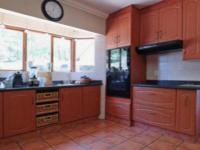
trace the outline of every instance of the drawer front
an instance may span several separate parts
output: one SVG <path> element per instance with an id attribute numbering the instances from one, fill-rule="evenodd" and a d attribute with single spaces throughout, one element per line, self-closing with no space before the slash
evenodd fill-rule
<path id="1" fill-rule="evenodd" d="M 136 105 L 138 104 L 134 105 L 134 112 L 133 117 L 134 115 L 134 120 L 137 121 L 141 122 L 146 123 L 160 127 L 168 129 L 175 130 L 175 110 L 163 109 L 159 108 L 149 107 L 141 105 Z"/>
<path id="2" fill-rule="evenodd" d="M 58 101 L 59 97 L 58 92 L 47 92 L 45 93 L 38 93 L 36 97 L 37 97 L 36 100 L 37 103 L 49 102 L 54 101 Z"/>
<path id="3" fill-rule="evenodd" d="M 54 115 L 49 115 L 45 116 L 37 117 L 37 127 L 40 127 L 52 124 L 58 123 L 58 114 L 52 114 Z"/>
<path id="4" fill-rule="evenodd" d="M 59 103 L 50 103 L 52 104 L 47 104 L 37 105 L 36 108 L 36 114 L 39 115 L 49 113 L 58 112 L 59 109 L 58 104 Z"/>
<path id="5" fill-rule="evenodd" d="M 174 89 L 170 89 L 154 88 L 136 87 L 134 87 L 133 90 L 133 98 L 134 104 L 141 104 L 147 106 L 153 106 L 161 108 L 174 109 L 175 109 L 176 99 L 176 90 Z"/>

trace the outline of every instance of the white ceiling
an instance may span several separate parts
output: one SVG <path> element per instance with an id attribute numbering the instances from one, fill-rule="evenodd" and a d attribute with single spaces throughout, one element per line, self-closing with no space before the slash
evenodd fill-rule
<path id="1" fill-rule="evenodd" d="M 161 1 L 164 1 L 162 0 L 73 0 L 81 4 L 86 5 L 89 7 L 92 7 L 93 9 L 97 9 L 97 10 L 107 14 L 109 14 L 122 8 L 132 4 L 138 6 L 136 7 L 140 8 L 151 5 L 157 3 Z"/>

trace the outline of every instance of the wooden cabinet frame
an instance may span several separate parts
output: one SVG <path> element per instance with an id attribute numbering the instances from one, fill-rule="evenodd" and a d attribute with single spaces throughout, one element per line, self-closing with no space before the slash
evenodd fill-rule
<path id="1" fill-rule="evenodd" d="M 65 36 L 55 35 L 57 34 L 48 33 L 50 36 L 51 43 L 50 55 L 51 53 L 50 62 L 52 65 L 54 62 L 54 44 L 53 39 L 56 38 L 63 38 L 71 41 L 71 53 L 70 62 L 71 60 L 70 72 L 75 72 L 76 70 L 75 63 L 76 65 L 76 46 L 75 39 L 79 39 L 77 38 L 73 38 Z M 6 29 L 18 31 L 23 33 L 23 34 L 22 53 L 22 69 L 23 71 L 27 71 L 27 31 L 29 31 L 37 33 L 46 34 L 46 32 L 39 31 L 28 29 L 23 28 L 19 27 L 9 26 L 11 25 L 6 25 L 5 28 Z M 17 70 L 0 70 L 3 71 L 19 71 Z M 53 64 L 50 71 L 52 72 L 54 71 Z M 95 39 L 93 38 L 80 38 L 83 39 Z"/>

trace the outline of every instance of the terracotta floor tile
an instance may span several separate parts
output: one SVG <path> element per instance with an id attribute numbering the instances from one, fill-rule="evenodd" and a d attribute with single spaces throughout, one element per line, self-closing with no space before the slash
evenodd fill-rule
<path id="1" fill-rule="evenodd" d="M 174 150 L 176 147 L 176 145 L 163 141 L 158 140 L 148 146 L 150 149 L 155 150 Z"/>
<path id="2" fill-rule="evenodd" d="M 117 146 L 111 149 L 114 150 L 140 150 L 145 147 L 144 145 L 137 143 L 134 142 L 129 140 L 130 141 L 127 141 L 123 143 L 122 143 Z"/>
<path id="3" fill-rule="evenodd" d="M 62 128 L 61 127 L 60 125 L 56 125 L 51 127 L 46 127 L 42 129 L 40 129 L 40 133 L 43 134 L 55 132 L 55 133 L 60 132 L 58 131 Z"/>
<path id="4" fill-rule="evenodd" d="M 144 145 L 148 145 L 154 142 L 154 141 L 158 138 L 147 135 L 144 134 L 136 136 L 130 139 L 133 141 Z"/>
<path id="5" fill-rule="evenodd" d="M 64 143 L 69 141 L 70 139 L 69 138 L 65 136 L 60 133 L 53 133 L 51 134 L 47 134 L 42 136 L 45 141 L 49 144 L 52 145 L 56 145 Z"/>
<path id="6" fill-rule="evenodd" d="M 160 140 L 171 143 L 177 145 L 181 144 L 183 141 L 181 139 L 168 136 L 163 136 L 158 139 Z"/>
<path id="7" fill-rule="evenodd" d="M 78 130 L 74 130 L 76 129 L 73 130 L 69 132 L 65 132 L 61 131 L 61 133 L 62 133 L 70 138 L 72 138 L 72 139 L 86 135 L 86 133 L 82 131 Z"/>
<path id="8" fill-rule="evenodd" d="M 155 132 L 148 130 L 149 131 L 145 131 L 145 132 L 141 134 L 151 136 L 157 138 L 161 137 L 163 135 L 161 133 Z"/>
<path id="9" fill-rule="evenodd" d="M 83 146 L 86 146 L 93 143 L 97 141 L 97 138 L 93 137 L 95 136 L 88 135 L 84 135 L 86 136 L 83 136 L 73 139 L 74 142 L 79 144 Z"/>
<path id="10" fill-rule="evenodd" d="M 145 129 L 137 127 L 127 127 L 126 129 L 128 130 L 136 133 L 139 134 L 143 133 L 145 130 Z"/>
<path id="11" fill-rule="evenodd" d="M 181 147 L 186 149 L 195 150 L 200 150 L 200 144 L 196 143 L 197 144 L 191 143 L 186 142 L 182 144 L 181 143 Z"/>
<path id="12" fill-rule="evenodd" d="M 181 146 L 179 147 L 177 147 L 176 150 L 192 150 Z"/>
<path id="13" fill-rule="evenodd" d="M 97 131 L 99 129 L 97 127 L 93 126 L 87 126 L 85 127 L 79 128 L 80 130 L 87 133 L 91 133 Z"/>
<path id="14" fill-rule="evenodd" d="M 16 143 L 6 143 L 8 144 L 3 143 L 5 144 L 0 144 L 0 150 L 20 150 L 20 148 L 18 144 Z"/>
<path id="15" fill-rule="evenodd" d="M 137 135 L 139 133 L 137 132 L 131 131 L 127 129 L 124 129 L 122 130 L 117 133 L 115 133 L 126 138 L 131 138 Z"/>
<path id="16" fill-rule="evenodd" d="M 103 141 L 103 142 L 114 145 L 119 144 L 127 140 L 127 139 L 121 136 L 113 134 L 112 134 L 108 136 L 107 136 L 101 140 Z"/>
<path id="17" fill-rule="evenodd" d="M 91 135 L 97 138 L 101 139 L 112 134 L 113 134 L 113 132 L 105 128 L 106 129 L 101 129 L 90 134 Z"/>
<path id="18" fill-rule="evenodd" d="M 85 150 L 83 148 L 74 142 L 70 141 L 69 141 L 65 143 L 63 143 L 52 147 L 55 149 L 58 150 Z"/>
<path id="19" fill-rule="evenodd" d="M 52 148 L 45 142 L 41 140 L 34 140 L 32 141 L 28 141 L 25 143 L 21 144 L 21 145 L 23 149 L 24 150 L 52 150 Z"/>
<path id="20" fill-rule="evenodd" d="M 97 142 L 96 142 L 92 144 L 88 145 L 86 149 L 89 150 L 107 150 L 111 148 L 113 146 L 111 145 L 110 144 L 99 141 Z"/>

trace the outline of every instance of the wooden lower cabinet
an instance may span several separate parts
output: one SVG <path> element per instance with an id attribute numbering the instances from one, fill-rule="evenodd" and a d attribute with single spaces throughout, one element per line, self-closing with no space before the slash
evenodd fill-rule
<path id="1" fill-rule="evenodd" d="M 120 119 L 127 120 L 129 121 L 131 117 L 130 118 L 131 114 L 131 101 L 130 99 L 122 98 L 111 97 L 107 97 L 106 100 L 106 115 L 108 116 L 115 117 Z"/>
<path id="2" fill-rule="evenodd" d="M 195 135 L 196 133 L 196 90 L 177 90 L 177 110 L 176 114 L 177 126 L 177 131 L 179 131 L 179 132 L 191 135 Z"/>
<path id="3" fill-rule="evenodd" d="M 101 98 L 100 94 L 100 92 L 101 94 L 100 89 L 101 91 L 100 86 L 90 86 L 86 87 L 83 87 L 83 115 L 84 118 L 93 117 L 95 117 L 99 115 L 100 113 L 100 96 Z"/>
<path id="4" fill-rule="evenodd" d="M 65 123 L 81 119 L 82 115 L 82 104 L 83 106 L 82 97 L 82 89 L 78 87 L 79 88 L 64 88 L 60 90 L 60 119 L 61 123 Z"/>
<path id="5" fill-rule="evenodd" d="M 3 103 L 3 115 L 4 121 L 3 119 L 4 127 L 4 136 L 10 136 L 26 132 L 31 131 L 36 129 L 35 112 L 35 91 L 14 91 L 10 92 L 4 92 Z"/>
<path id="6" fill-rule="evenodd" d="M 197 95 L 198 95 L 196 90 L 192 90 L 170 89 L 154 88 L 138 87 L 134 87 L 133 90 L 133 120 L 157 126 L 163 128 L 168 129 L 189 135 L 196 135 L 197 131 L 197 125 L 196 127 L 197 117 L 197 112 L 196 108 L 197 102 Z"/>
<path id="7" fill-rule="evenodd" d="M 134 120 L 146 123 L 157 126 L 168 129 L 173 130 L 175 129 L 175 110 L 171 109 L 167 109 L 152 107 L 150 107 L 142 105 L 135 104 L 134 109 Z"/>
<path id="8" fill-rule="evenodd" d="M 3 135 L 3 95 L 4 94 L 0 93 L 0 139 Z"/>

